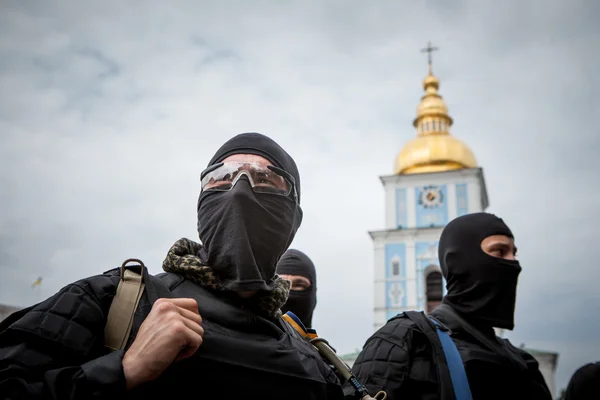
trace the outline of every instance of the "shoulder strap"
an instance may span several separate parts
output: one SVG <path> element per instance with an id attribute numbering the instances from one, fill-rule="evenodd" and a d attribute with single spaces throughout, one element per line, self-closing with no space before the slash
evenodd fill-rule
<path id="1" fill-rule="evenodd" d="M 429 318 L 435 326 L 447 363 L 455 395 L 457 400 L 472 400 L 472 396 L 468 380 L 462 359 L 455 344 L 448 334 L 448 330 L 432 317 Z"/>
<path id="2" fill-rule="evenodd" d="M 516 356 L 508 349 L 504 341 L 489 337 L 483 334 L 466 320 L 450 306 L 446 304 L 442 304 L 436 308 L 435 313 L 449 316 L 460 323 L 461 329 L 497 355 L 501 356 L 508 362 L 521 371 L 527 371 L 527 366 L 522 357 Z"/>
<path id="3" fill-rule="evenodd" d="M 148 275 L 145 265 L 140 260 L 134 259 L 128 259 L 121 265 L 120 280 L 116 292 L 110 307 L 105 327 L 104 336 L 105 346 L 112 351 L 124 349 L 133 325 L 134 315 L 145 288 L 145 279 Z M 136 262 L 136 265 L 127 266 L 131 262 Z"/>

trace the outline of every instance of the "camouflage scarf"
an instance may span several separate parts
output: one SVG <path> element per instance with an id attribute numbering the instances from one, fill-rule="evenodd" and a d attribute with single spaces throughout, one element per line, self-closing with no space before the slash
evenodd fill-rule
<path id="1" fill-rule="evenodd" d="M 223 287 L 222 282 L 210 266 L 203 263 L 197 255 L 202 245 L 185 238 L 182 238 L 175 243 L 169 251 L 163 263 L 163 270 L 167 272 L 176 273 L 203 287 L 209 288 L 214 291 L 226 291 Z M 277 275 L 274 278 L 275 284 L 274 290 L 270 292 L 259 291 L 251 300 L 256 306 L 256 312 L 269 318 L 275 319 L 281 317 L 282 314 L 280 308 L 286 301 L 289 293 L 290 283 Z"/>

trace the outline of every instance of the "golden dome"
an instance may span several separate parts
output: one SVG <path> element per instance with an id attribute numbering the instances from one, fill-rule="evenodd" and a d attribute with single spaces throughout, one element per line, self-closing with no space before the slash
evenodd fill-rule
<path id="1" fill-rule="evenodd" d="M 442 97 L 438 94 L 439 80 L 432 74 L 430 68 L 430 72 L 423 82 L 425 92 L 417 109 L 417 116 L 413 123 L 417 130 L 417 137 L 408 142 L 398 155 L 395 164 L 395 174 L 409 174 L 446 171 L 467 168 L 477 167 L 477 162 L 471 150 L 461 141 L 450 135 L 449 129 L 453 122 L 448 113 L 448 109 Z"/>

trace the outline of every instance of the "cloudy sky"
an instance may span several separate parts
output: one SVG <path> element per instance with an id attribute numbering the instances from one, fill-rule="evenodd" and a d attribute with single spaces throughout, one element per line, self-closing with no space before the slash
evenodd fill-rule
<path id="1" fill-rule="evenodd" d="M 367 231 L 384 228 L 384 196 L 378 176 L 392 174 L 395 155 L 416 134 L 411 124 L 422 91 L 421 82 L 427 71 L 425 58 L 419 51 L 430 40 L 441 49 L 434 56 L 434 69 L 455 123 L 452 132 L 471 147 L 485 172 L 491 203 L 489 210 L 502 216 L 515 232 L 524 269 L 520 281 L 516 330 L 509 335 L 513 343 L 560 352 L 558 384 L 561 388 L 578 365 L 600 359 L 599 280 L 596 239 L 600 223 L 599 134 L 596 115 L 600 114 L 598 67 L 600 60 L 599 4 L 592 1 L 421 1 L 232 1 L 62 1 L 31 2 L 3 0 L 0 11 L 0 302 L 23 306 L 39 301 L 73 280 L 112 269 L 128 256 L 142 258 L 157 274 L 167 250 L 179 237 L 197 238 L 195 208 L 199 186 L 199 174 L 218 146 L 237 133 L 256 130 L 274 138 L 296 158 L 302 175 L 304 222 L 293 245 L 307 252 L 318 265 L 319 301 L 314 324 L 342 352 L 354 351 L 371 334 L 373 249 Z M 33 291 L 30 284 L 40 275 L 44 277 L 42 287 Z"/>

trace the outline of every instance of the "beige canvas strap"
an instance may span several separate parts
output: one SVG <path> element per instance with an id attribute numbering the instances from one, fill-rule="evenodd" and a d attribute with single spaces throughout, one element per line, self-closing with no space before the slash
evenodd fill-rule
<path id="1" fill-rule="evenodd" d="M 121 277 L 109 311 L 104 333 L 104 342 L 105 346 L 112 350 L 120 350 L 125 347 L 133 324 L 134 315 L 144 290 L 143 275 L 145 267 L 141 261 L 136 259 L 127 259 L 121 267 Z M 139 273 L 125 267 L 130 262 L 137 262 L 141 267 Z"/>

